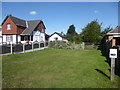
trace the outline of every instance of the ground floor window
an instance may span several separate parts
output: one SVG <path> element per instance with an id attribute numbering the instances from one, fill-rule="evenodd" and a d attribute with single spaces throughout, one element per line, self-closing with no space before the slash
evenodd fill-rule
<path id="1" fill-rule="evenodd" d="M 21 41 L 24 41 L 24 36 L 21 36 Z"/>
<path id="2" fill-rule="evenodd" d="M 33 41 L 33 36 L 31 36 L 31 41 Z"/>
<path id="3" fill-rule="evenodd" d="M 25 35 L 27 36 L 21 36 L 21 41 L 33 41 L 33 36 L 29 36 Z"/>
<path id="4" fill-rule="evenodd" d="M 11 42 L 13 39 L 12 35 L 7 35 L 6 38 L 7 42 Z"/>

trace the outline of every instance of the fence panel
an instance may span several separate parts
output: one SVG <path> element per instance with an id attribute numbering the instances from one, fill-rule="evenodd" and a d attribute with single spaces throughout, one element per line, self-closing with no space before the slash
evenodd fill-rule
<path id="1" fill-rule="evenodd" d="M 23 45 L 21 44 L 16 44 L 18 45 L 13 45 L 13 52 L 22 52 L 23 50 Z"/>
<path id="2" fill-rule="evenodd" d="M 32 44 L 29 44 L 25 45 L 25 50 L 29 50 L 32 49 Z"/>
<path id="3" fill-rule="evenodd" d="M 39 48 L 39 43 L 36 43 L 32 46 L 34 46 L 34 50 L 36 48 Z"/>
<path id="4" fill-rule="evenodd" d="M 15 44 L 4 44 L 0 46 L 0 51 L 1 49 L 0 54 L 4 54 L 9 53 L 7 54 L 12 53 L 10 54 L 14 53 L 12 54 L 22 52 L 24 53 L 26 50 L 33 50 L 34 52 L 34 49 L 46 47 L 44 46 L 48 46 L 48 42 L 43 43 L 45 42 L 37 43 L 39 42 L 35 43 L 29 43 L 29 44 L 27 43 L 23 44 L 19 43 Z M 12 48 L 11 49 L 11 47 L 12 47 Z"/>
<path id="5" fill-rule="evenodd" d="M 1 49 L 1 53 L 0 51 L 1 54 L 10 53 L 11 51 L 10 45 L 2 45 L 1 47 L 0 45 Z"/>
<path id="6" fill-rule="evenodd" d="M 40 43 L 40 47 L 44 47 L 44 43 Z"/>
<path id="7" fill-rule="evenodd" d="M 96 44 L 89 42 L 85 42 L 85 47 L 84 45 L 85 49 L 91 49 L 89 50 L 94 49 L 98 49 L 99 45 L 100 44 Z"/>

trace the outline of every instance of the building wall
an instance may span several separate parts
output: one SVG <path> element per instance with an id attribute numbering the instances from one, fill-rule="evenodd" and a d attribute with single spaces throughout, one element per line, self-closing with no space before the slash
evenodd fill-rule
<path id="1" fill-rule="evenodd" d="M 38 30 L 41 32 L 45 32 L 45 29 L 43 23 L 41 22 L 38 26 Z M 41 30 L 44 29 L 44 31 Z"/>
<path id="2" fill-rule="evenodd" d="M 45 33 L 43 33 L 39 31 L 34 31 L 33 34 L 33 42 L 38 41 L 36 42 L 40 42 L 43 41 L 44 43 L 45 39 Z"/>
<path id="3" fill-rule="evenodd" d="M 2 43 L 2 31 L 0 27 L 0 46 Z"/>
<path id="4" fill-rule="evenodd" d="M 49 39 L 49 41 L 55 41 L 55 38 L 58 38 L 58 41 L 62 41 L 62 37 L 61 37 L 57 34 L 52 35 Z"/>
<path id="5" fill-rule="evenodd" d="M 3 36 L 2 41 L 2 42 L 6 42 L 6 35 L 2 35 Z"/>
<path id="6" fill-rule="evenodd" d="M 2 33 L 3 35 L 8 34 L 17 34 L 17 27 L 9 17 L 8 17 L 4 23 L 3 22 L 2 29 Z M 11 24 L 11 30 L 7 30 L 7 24 Z"/>
<path id="7" fill-rule="evenodd" d="M 21 40 L 21 36 L 19 35 L 17 35 L 18 39 L 18 42 L 22 41 Z"/>
<path id="8" fill-rule="evenodd" d="M 2 42 L 4 43 L 2 44 L 7 43 L 8 44 L 12 42 L 14 44 L 16 44 L 17 40 L 17 35 L 11 35 L 12 37 L 12 41 L 7 41 L 7 36 L 9 35 L 3 35 Z"/>
<path id="9" fill-rule="evenodd" d="M 22 27 L 18 26 L 20 27 L 17 27 L 17 34 L 21 34 L 24 30 L 26 28 Z"/>
<path id="10" fill-rule="evenodd" d="M 17 36 L 16 38 L 16 35 L 12 35 L 13 40 L 12 43 L 15 44 L 16 44 L 17 41 L 16 40 Z"/>

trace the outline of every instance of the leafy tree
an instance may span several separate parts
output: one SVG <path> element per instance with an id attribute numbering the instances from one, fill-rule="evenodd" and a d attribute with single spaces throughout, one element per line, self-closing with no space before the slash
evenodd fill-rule
<path id="1" fill-rule="evenodd" d="M 68 30 L 67 33 L 67 37 L 68 41 L 73 42 L 74 42 L 74 35 L 76 34 L 75 27 L 74 25 L 70 25 Z"/>
<path id="2" fill-rule="evenodd" d="M 86 25 L 86 27 L 82 29 L 82 31 L 81 35 L 84 42 L 94 42 L 92 43 L 100 42 L 101 38 L 102 40 L 101 33 L 101 24 L 98 23 L 97 20 L 95 20 L 91 22 Z"/>
<path id="3" fill-rule="evenodd" d="M 101 33 L 101 36 L 104 37 L 107 33 L 113 29 L 112 27 L 108 26 L 108 27 L 104 29 Z"/>
<path id="4" fill-rule="evenodd" d="M 67 33 L 67 34 L 71 34 L 74 35 L 76 33 L 75 28 L 75 26 L 74 25 L 70 25 L 68 30 Z"/>

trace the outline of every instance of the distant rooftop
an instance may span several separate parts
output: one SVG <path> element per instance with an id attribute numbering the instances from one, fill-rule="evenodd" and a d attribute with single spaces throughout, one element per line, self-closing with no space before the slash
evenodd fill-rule
<path id="1" fill-rule="evenodd" d="M 120 26 L 119 26 L 114 29 L 108 32 L 107 35 L 118 34 L 120 34 Z"/>

